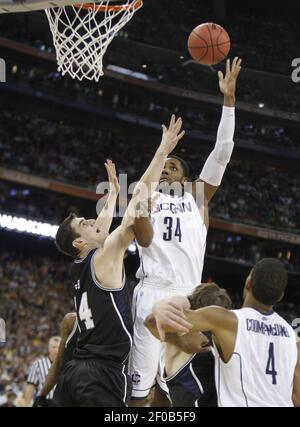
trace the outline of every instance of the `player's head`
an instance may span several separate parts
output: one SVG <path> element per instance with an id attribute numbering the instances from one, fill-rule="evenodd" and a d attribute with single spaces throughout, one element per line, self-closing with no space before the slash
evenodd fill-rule
<path id="1" fill-rule="evenodd" d="M 78 217 L 74 214 L 70 214 L 63 222 L 58 229 L 56 236 L 56 246 L 58 247 L 59 251 L 69 256 L 76 258 L 80 256 L 80 253 L 87 249 L 93 249 L 102 246 L 108 235 L 106 231 L 101 230 L 96 224 L 96 220 L 92 219 L 88 220 L 82 217 Z"/>
<path id="2" fill-rule="evenodd" d="M 196 287 L 192 294 L 188 297 L 192 310 L 194 310 L 205 307 L 210 306 L 219 306 L 229 310 L 232 308 L 232 302 L 230 297 L 225 289 L 221 288 L 215 283 L 205 283 Z"/>
<path id="3" fill-rule="evenodd" d="M 288 280 L 288 273 L 280 261 L 274 258 L 265 258 L 256 263 L 246 280 L 244 291 L 244 299 L 246 300 L 249 296 L 253 296 L 256 301 L 266 306 L 271 307 L 273 306 L 283 298 Z"/>
<path id="4" fill-rule="evenodd" d="M 167 159 L 164 166 L 159 183 L 165 182 L 170 185 L 173 183 L 178 182 L 182 184 L 188 180 L 189 176 L 189 167 L 186 161 L 175 155 L 170 155 Z"/>
<path id="5" fill-rule="evenodd" d="M 48 346 L 49 359 L 53 362 L 55 361 L 58 351 L 61 339 L 59 336 L 55 336 L 51 338 L 50 338 Z"/>

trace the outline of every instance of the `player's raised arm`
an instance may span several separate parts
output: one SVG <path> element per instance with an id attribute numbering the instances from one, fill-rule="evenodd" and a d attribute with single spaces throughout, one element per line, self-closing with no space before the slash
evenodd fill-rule
<path id="1" fill-rule="evenodd" d="M 155 205 L 155 202 L 158 197 L 158 194 L 153 197 L 139 202 L 136 207 L 136 211 L 134 223 L 132 229 L 133 227 L 134 236 L 136 240 L 139 245 L 146 248 L 149 247 L 152 242 L 153 238 L 153 229 L 152 225 L 150 221 L 151 217 L 151 213 Z"/>
<path id="2" fill-rule="evenodd" d="M 149 219 L 149 215 L 139 215 L 140 209 L 139 207 L 140 203 L 150 198 L 157 185 L 168 156 L 174 149 L 185 134 L 182 130 L 182 118 L 176 119 L 175 115 L 172 115 L 168 129 L 165 125 L 162 126 L 163 132 L 161 142 L 150 164 L 142 177 L 135 187 L 132 198 L 125 212 L 121 225 L 122 233 L 118 228 L 110 237 L 109 244 L 114 243 L 115 237 L 123 247 L 127 247 L 135 237 L 142 246 L 149 246 L 152 240 L 153 232 Z"/>
<path id="3" fill-rule="evenodd" d="M 182 127 L 182 118 L 175 119 L 177 118 L 173 114 L 168 128 L 164 125 L 162 126 L 163 130 L 162 140 L 150 164 L 136 186 L 131 200 L 125 213 L 122 224 L 127 226 L 132 223 L 135 216 L 136 206 L 140 201 L 149 198 L 156 187 L 158 183 L 167 158 L 168 156 L 175 148 L 184 135 L 186 131 L 181 131 Z"/>
<path id="4" fill-rule="evenodd" d="M 294 406 L 300 407 L 300 342 L 297 343 L 298 353 L 298 359 L 294 377 L 293 388 L 293 402 Z"/>
<path id="5" fill-rule="evenodd" d="M 106 232 L 109 232 L 112 222 L 117 198 L 120 190 L 120 186 L 118 180 L 115 164 L 111 160 L 107 160 L 104 165 L 106 169 L 110 185 L 110 189 L 108 195 L 106 196 L 107 200 L 98 217 L 96 221 L 97 227 L 101 229 Z"/>
<path id="6" fill-rule="evenodd" d="M 206 161 L 199 177 L 201 178 L 194 183 L 193 194 L 196 199 L 196 183 L 200 181 L 204 182 L 204 191 L 205 199 L 207 203 L 211 200 L 220 185 L 227 166 L 230 160 L 234 146 L 233 140 L 235 128 L 235 111 L 236 89 L 236 84 L 241 68 L 241 64 L 242 60 L 236 57 L 231 64 L 229 58 L 226 63 L 226 70 L 225 77 L 220 70 L 218 74 L 219 80 L 219 86 L 221 91 L 224 96 L 224 102 L 222 115 L 217 135 L 217 140 L 214 149 Z"/>

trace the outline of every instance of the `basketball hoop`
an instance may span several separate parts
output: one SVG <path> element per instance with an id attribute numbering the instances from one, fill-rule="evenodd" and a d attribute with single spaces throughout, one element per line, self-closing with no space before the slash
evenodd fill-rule
<path id="1" fill-rule="evenodd" d="M 133 16 L 137 10 L 141 8 L 143 4 L 142 0 L 101 0 L 94 3 L 81 4 L 48 9 L 45 10 L 53 37 L 53 41 L 56 53 L 58 68 L 62 75 L 69 74 L 72 78 L 76 78 L 80 80 L 86 79 L 98 81 L 103 74 L 103 57 L 109 45 L 112 41 L 118 31 L 126 25 Z"/>

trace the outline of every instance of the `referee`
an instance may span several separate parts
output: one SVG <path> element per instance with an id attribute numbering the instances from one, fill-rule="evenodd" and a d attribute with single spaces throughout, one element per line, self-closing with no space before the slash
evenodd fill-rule
<path id="1" fill-rule="evenodd" d="M 55 336 L 49 340 L 48 351 L 48 357 L 42 357 L 33 362 L 29 370 L 27 380 L 27 384 L 25 388 L 24 395 L 24 403 L 25 407 L 32 406 L 32 402 L 36 395 L 39 395 L 42 388 L 44 384 L 49 370 L 57 355 L 60 342 L 61 338 L 59 336 Z M 52 400 L 54 389 L 48 394 L 47 398 Z"/>

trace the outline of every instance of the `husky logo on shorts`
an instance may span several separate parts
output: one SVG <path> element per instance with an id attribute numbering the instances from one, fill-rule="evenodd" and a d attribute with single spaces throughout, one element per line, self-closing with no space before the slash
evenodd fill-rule
<path id="1" fill-rule="evenodd" d="M 141 376 L 137 371 L 134 371 L 133 375 L 132 373 L 132 383 L 137 385 L 138 384 L 140 383 Z"/>

